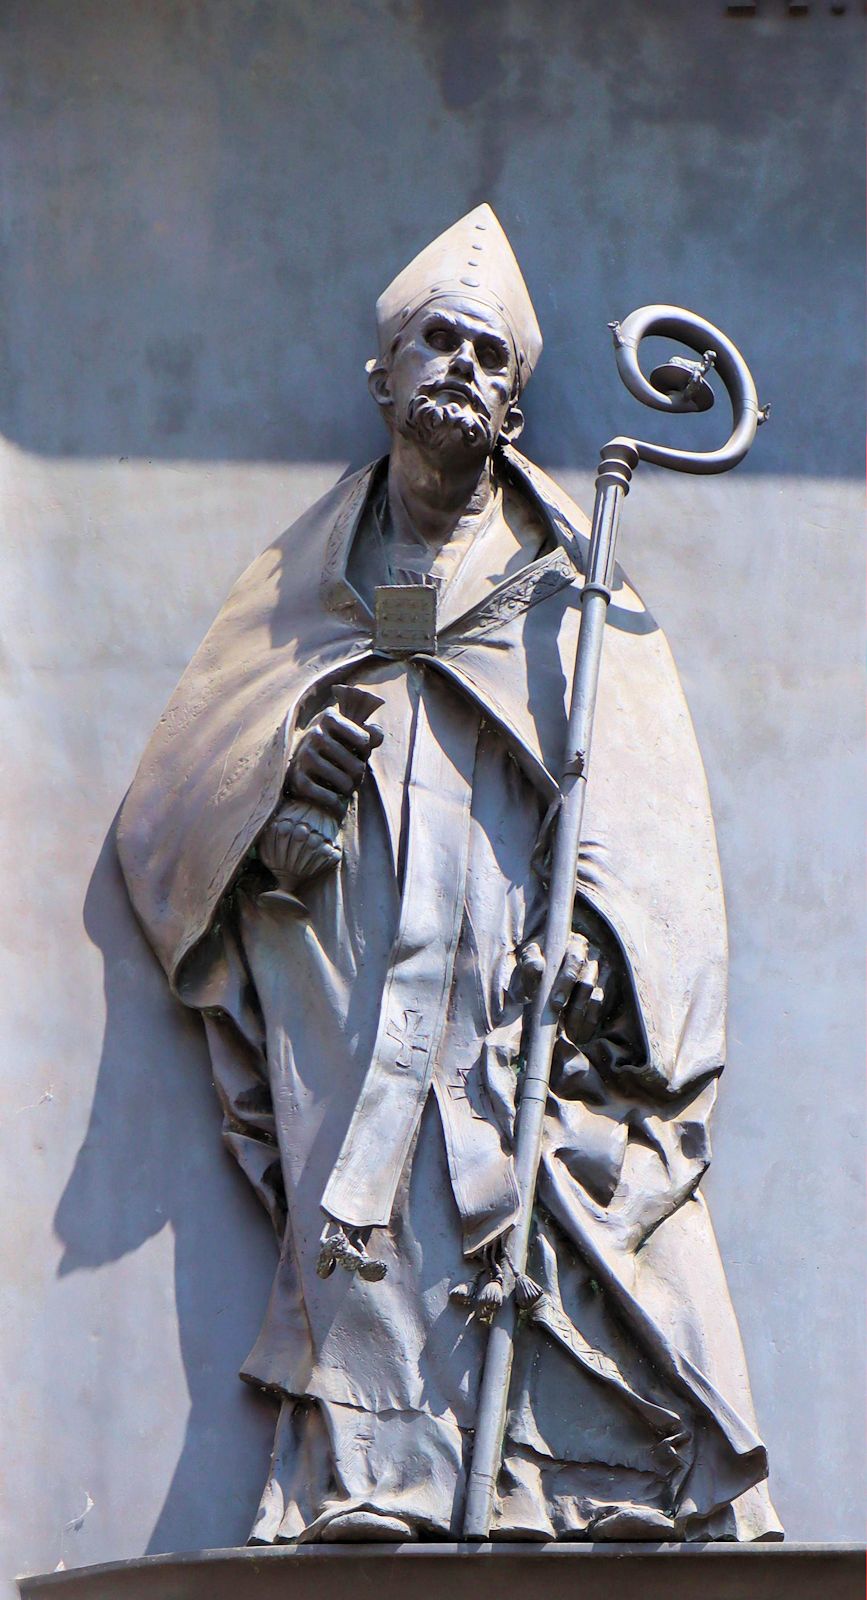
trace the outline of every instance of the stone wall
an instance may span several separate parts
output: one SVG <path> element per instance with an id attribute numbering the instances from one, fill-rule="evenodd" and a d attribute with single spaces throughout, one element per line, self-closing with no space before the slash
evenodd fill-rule
<path id="1" fill-rule="evenodd" d="M 718 0 L 281 0 L 7 0 L 0 10 L 0 456 L 3 923 L 1 1383 L 3 1574 L 245 1540 L 265 1471 L 273 1412 L 235 1378 L 257 1328 L 274 1260 L 268 1226 L 224 1152 L 199 1027 L 173 1004 L 127 910 L 109 838 L 113 817 L 162 704 L 237 573 L 337 475 L 383 448 L 364 382 L 375 295 L 414 251 L 471 205 L 489 199 L 511 236 L 536 302 L 547 348 L 526 399 L 526 449 L 589 505 L 596 450 L 612 433 L 659 426 L 617 382 L 606 323 L 651 300 L 687 304 L 720 324 L 743 349 L 774 412 L 746 466 L 707 483 L 642 469 L 624 513 L 623 561 L 672 637 L 707 762 L 727 887 L 732 948 L 730 1063 L 722 1088 L 709 1193 L 745 1341 L 777 1504 L 792 1539 L 857 1539 L 863 1528 L 862 550 L 864 16 L 815 4 L 797 20 L 768 0 L 753 18 L 731 18 Z M 699 447 L 723 425 L 715 412 L 691 428 Z"/>

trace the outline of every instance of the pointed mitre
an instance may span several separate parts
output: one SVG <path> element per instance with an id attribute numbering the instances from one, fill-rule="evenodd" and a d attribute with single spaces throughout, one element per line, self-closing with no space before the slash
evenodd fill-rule
<path id="1" fill-rule="evenodd" d="M 377 301 L 376 314 L 380 353 L 385 355 L 395 337 L 423 305 L 448 297 L 493 308 L 502 316 L 513 336 L 522 387 L 526 384 L 538 360 L 542 345 L 541 333 L 529 294 L 517 261 L 503 229 L 490 206 L 484 203 L 460 219 L 422 250 L 394 279 Z"/>

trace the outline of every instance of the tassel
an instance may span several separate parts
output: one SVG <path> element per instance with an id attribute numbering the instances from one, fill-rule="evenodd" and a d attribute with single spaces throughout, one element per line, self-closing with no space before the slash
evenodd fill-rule
<path id="1" fill-rule="evenodd" d="M 329 1231 L 327 1224 L 320 1239 L 320 1248 L 316 1263 L 316 1274 L 321 1279 L 327 1279 L 332 1275 L 336 1267 L 340 1248 L 345 1242 L 342 1230 Z"/>
<path id="2" fill-rule="evenodd" d="M 365 1259 L 357 1268 L 359 1277 L 368 1282 L 380 1282 L 387 1274 L 387 1264 L 380 1259 L 368 1257 L 365 1252 Z"/>
<path id="3" fill-rule="evenodd" d="M 487 1324 L 491 1322 L 503 1303 L 504 1296 L 502 1282 L 495 1278 L 491 1278 L 481 1289 L 476 1296 L 476 1311 L 480 1322 Z"/>
<path id="4" fill-rule="evenodd" d="M 353 1241 L 342 1228 L 338 1227 L 331 1233 L 327 1224 L 320 1242 L 321 1247 L 316 1265 L 317 1275 L 323 1279 L 329 1278 L 338 1264 L 350 1273 L 356 1273 L 367 1282 L 380 1282 L 387 1274 L 387 1266 L 384 1261 L 369 1257 L 362 1240 Z"/>
<path id="5" fill-rule="evenodd" d="M 515 1301 L 519 1311 L 531 1311 L 539 1304 L 543 1297 L 543 1290 L 529 1275 L 521 1273 L 516 1276 L 514 1289 Z"/>

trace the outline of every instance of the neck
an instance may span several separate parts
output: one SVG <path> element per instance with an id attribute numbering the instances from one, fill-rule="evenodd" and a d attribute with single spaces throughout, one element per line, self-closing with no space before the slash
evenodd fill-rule
<path id="1" fill-rule="evenodd" d="M 466 461 L 440 460 L 434 455 L 424 451 L 414 442 L 395 432 L 389 461 L 388 492 L 392 522 L 399 537 L 413 532 L 431 546 L 441 546 L 449 539 L 464 518 L 477 516 L 487 510 L 494 496 L 494 483 L 490 456 L 471 457 Z"/>

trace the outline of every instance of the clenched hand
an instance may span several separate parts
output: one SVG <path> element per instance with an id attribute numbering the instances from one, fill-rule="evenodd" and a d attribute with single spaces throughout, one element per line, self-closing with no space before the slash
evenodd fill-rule
<path id="1" fill-rule="evenodd" d="M 287 789 L 293 796 L 314 802 L 338 818 L 342 818 L 349 798 L 361 783 L 371 751 L 383 741 L 382 731 L 374 725 L 366 726 L 351 720 L 333 706 L 321 712 L 299 740 L 289 766 Z"/>

